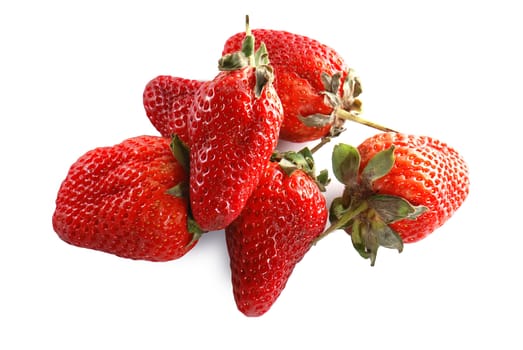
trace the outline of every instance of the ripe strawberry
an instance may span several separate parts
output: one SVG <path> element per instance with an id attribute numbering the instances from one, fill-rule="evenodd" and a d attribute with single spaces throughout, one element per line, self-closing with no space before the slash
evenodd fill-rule
<path id="1" fill-rule="evenodd" d="M 187 126 L 187 115 L 197 90 L 203 83 L 203 81 L 187 79 L 165 75 L 161 75 L 153 79 L 146 85 L 143 95 L 143 102 L 146 114 L 155 128 L 165 137 L 172 137 L 175 133 L 184 143 L 189 144 Z"/>
<path id="2" fill-rule="evenodd" d="M 277 144 L 279 130 L 283 119 L 283 113 L 280 101 L 272 85 L 272 68 L 266 64 L 267 54 L 263 47 L 254 55 L 253 50 L 253 38 L 248 32 L 242 51 L 222 57 L 219 64 L 221 71 L 214 79 L 203 84 L 196 94 L 189 117 L 190 161 L 190 193 L 191 209 L 195 219 L 201 228 L 207 231 L 223 229 L 238 216 L 256 186 L 263 170 Z"/>
<path id="3" fill-rule="evenodd" d="M 268 163 L 262 174 L 262 178 L 239 217 L 226 228 L 226 239 L 230 262 L 233 292 L 238 309 L 247 316 L 259 316 L 267 312 L 282 292 L 295 266 L 309 250 L 313 241 L 325 228 L 328 212 L 325 198 L 309 173 L 302 169 L 285 168 L 276 161 Z"/>
<path id="4" fill-rule="evenodd" d="M 54 229 L 60 238 L 66 242 L 76 246 L 93 249 L 117 255 L 121 257 L 154 261 L 166 261 L 182 257 L 195 245 L 198 237 L 188 231 L 188 201 L 174 194 L 177 185 L 188 181 L 187 173 L 182 166 L 174 157 L 169 145 L 169 139 L 155 136 L 141 136 L 128 139 L 114 146 L 97 148 L 82 155 L 71 167 L 58 192 L 55 211 L 52 220 Z"/>
<path id="5" fill-rule="evenodd" d="M 374 264 L 378 247 L 383 246 L 397 249 L 401 252 L 404 243 L 416 242 L 422 239 L 444 224 L 463 203 L 469 192 L 468 166 L 460 154 L 444 143 L 430 137 L 408 135 L 396 133 L 381 133 L 367 139 L 356 149 L 350 146 L 342 144 L 335 146 L 333 154 L 333 169 L 339 181 L 346 185 L 342 196 L 334 200 L 331 206 L 331 220 L 333 224 L 322 236 L 338 228 L 343 228 L 351 235 L 354 246 L 363 257 L 372 259 L 370 264 Z"/>
<path id="6" fill-rule="evenodd" d="M 280 138 L 284 140 L 299 142 L 315 140 L 328 135 L 335 136 L 341 132 L 344 119 L 350 119 L 387 131 L 391 130 L 362 119 L 358 115 L 361 110 L 361 103 L 357 98 L 361 92 L 360 81 L 348 67 L 344 60 L 335 50 L 328 46 L 308 37 L 283 31 L 264 29 L 253 29 L 252 33 L 256 37 L 258 45 L 263 42 L 266 46 L 270 56 L 270 60 L 275 72 L 274 86 L 281 100 L 285 114 L 285 118 L 280 133 Z M 240 49 L 243 36 L 241 32 L 229 38 L 224 45 L 223 54 L 231 53 Z"/>

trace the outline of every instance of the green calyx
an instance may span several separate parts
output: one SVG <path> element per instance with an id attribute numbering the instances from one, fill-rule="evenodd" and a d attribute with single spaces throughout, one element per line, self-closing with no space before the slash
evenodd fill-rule
<path id="1" fill-rule="evenodd" d="M 325 98 L 325 104 L 333 108 L 332 113 L 328 115 L 322 114 L 316 114 L 305 116 L 299 116 L 299 118 L 306 126 L 322 128 L 328 125 L 332 125 L 329 136 L 334 137 L 339 135 L 344 130 L 343 126 L 345 119 L 358 119 L 361 112 L 361 102 L 357 97 L 362 93 L 361 84 L 359 78 L 355 75 L 354 70 L 349 69 L 342 82 L 342 72 L 337 72 L 331 76 L 323 71 L 321 74 L 321 80 L 324 86 L 322 93 Z M 343 96 L 339 95 L 340 86 L 342 85 Z"/>
<path id="2" fill-rule="evenodd" d="M 289 176 L 296 170 L 300 170 L 304 172 L 315 181 L 320 191 L 325 192 L 330 180 L 327 169 L 322 170 L 317 174 L 312 151 L 307 146 L 298 152 L 294 151 L 281 152 L 274 151 L 270 161 L 278 162 L 283 171 Z"/>
<path id="3" fill-rule="evenodd" d="M 341 79 L 342 75 L 339 71 L 331 76 L 324 72 L 321 75 L 321 79 L 325 89 L 323 93 L 325 96 L 326 103 L 334 108 L 333 113 L 334 117 L 338 117 L 339 110 L 342 110 L 349 114 L 357 116 L 362 112 L 362 103 L 358 98 L 362 92 L 362 89 L 360 80 L 353 69 L 349 68 L 343 81 Z M 340 96 L 339 91 L 341 84 L 342 86 L 343 95 Z"/>
<path id="4" fill-rule="evenodd" d="M 333 108 L 331 115 L 320 114 L 316 114 L 305 116 L 299 116 L 299 118 L 306 126 L 319 128 L 331 125 L 329 136 L 334 137 L 340 135 L 344 130 L 344 122 L 348 120 L 386 132 L 395 132 L 394 130 L 371 121 L 365 119 L 360 116 L 362 112 L 362 103 L 359 97 L 362 92 L 361 82 L 353 69 L 349 68 L 345 75 L 345 77 L 342 82 L 342 72 L 338 72 L 332 75 L 332 76 L 324 72 L 321 73 L 321 79 L 324 86 L 324 91 L 322 92 L 325 97 L 325 104 Z M 342 87 L 343 95 L 339 94 L 340 85 Z"/>
<path id="5" fill-rule="evenodd" d="M 192 234 L 192 239 L 188 245 L 190 245 L 199 239 L 205 231 L 201 229 L 194 219 L 190 210 L 190 206 L 188 201 L 189 197 L 189 185 L 186 181 L 182 181 L 165 192 L 168 194 L 183 199 L 187 202 L 187 231 Z M 184 169 L 187 174 L 189 173 L 189 151 L 188 147 L 177 135 L 173 135 L 171 139 L 170 148 L 172 153 L 177 161 Z"/>
<path id="6" fill-rule="evenodd" d="M 188 174 L 189 170 L 189 148 L 176 134 L 172 136 L 170 146 L 171 151 L 178 162 L 184 169 Z"/>
<path id="7" fill-rule="evenodd" d="M 265 86 L 274 80 L 274 74 L 272 66 L 270 64 L 268 52 L 265 44 L 261 43 L 258 49 L 255 52 L 255 38 L 251 32 L 249 22 L 249 17 L 247 14 L 246 19 L 246 34 L 239 51 L 227 54 L 221 57 L 218 62 L 218 67 L 220 71 L 232 71 L 241 69 L 248 66 L 255 68 L 256 80 L 256 84 L 254 90 L 256 98 L 260 96 Z"/>
<path id="8" fill-rule="evenodd" d="M 414 206 L 406 200 L 398 196 L 375 193 L 372 186 L 373 182 L 387 175 L 394 165 L 394 146 L 377 153 L 360 172 L 360 155 L 357 149 L 349 145 L 339 144 L 334 147 L 332 156 L 333 172 L 337 180 L 345 185 L 343 195 L 333 200 L 330 209 L 330 216 L 331 226 L 321 235 L 317 238 L 316 242 L 337 229 L 343 229 L 349 233 L 354 247 L 362 257 L 370 259 L 372 267 L 375 263 L 378 249 L 381 246 L 392 249 L 403 250 L 403 242 L 399 234 L 390 227 L 391 223 L 406 219 L 414 220 L 428 209 L 423 206 Z"/>

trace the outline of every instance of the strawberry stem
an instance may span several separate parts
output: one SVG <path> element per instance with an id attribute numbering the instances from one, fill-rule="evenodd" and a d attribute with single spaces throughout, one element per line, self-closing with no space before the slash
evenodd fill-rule
<path id="1" fill-rule="evenodd" d="M 328 136 L 324 137 L 323 137 L 319 143 L 309 150 L 313 154 L 323 147 L 326 144 L 330 142 L 332 138 Z"/>
<path id="2" fill-rule="evenodd" d="M 360 117 L 341 108 L 337 108 L 335 112 L 336 117 L 337 117 L 344 120 L 349 120 L 360 124 L 365 125 L 384 132 L 395 132 L 395 133 L 399 132 L 389 128 L 373 122 Z"/>
<path id="3" fill-rule="evenodd" d="M 245 18 L 246 24 L 246 31 L 245 29 L 246 35 L 251 35 L 250 23 L 249 19 L 249 15 L 244 16 L 247 18 Z"/>
<path id="4" fill-rule="evenodd" d="M 386 132 L 397 132 L 397 131 L 362 118 L 358 116 L 362 110 L 362 102 L 358 98 L 362 92 L 360 80 L 353 69 L 349 68 L 343 81 L 340 81 L 342 75 L 341 72 L 335 73 L 332 76 L 322 72 L 321 78 L 325 89 L 324 93 L 329 103 L 334 109 L 333 113 L 334 119 L 342 121 L 349 120 Z M 338 95 L 338 91 L 341 84 L 343 87 L 343 96 Z M 337 125 L 336 121 L 333 125 Z"/>
<path id="5" fill-rule="evenodd" d="M 331 233 L 347 225 L 348 222 L 352 220 L 361 213 L 368 209 L 368 202 L 363 200 L 357 207 L 352 210 L 348 210 L 340 219 L 333 223 L 320 235 L 313 241 L 313 246 L 322 239 Z"/>
<path id="6" fill-rule="evenodd" d="M 256 65 L 254 57 L 254 46 L 255 48 L 254 40 L 255 40 L 254 36 L 253 36 L 250 28 L 249 17 L 250 16 L 246 15 L 245 22 L 246 27 L 245 30 L 245 38 L 243 42 L 242 52 L 243 52 L 248 59 L 248 65 L 252 67 L 255 67 Z"/>
<path id="7" fill-rule="evenodd" d="M 240 50 L 232 53 L 226 54 L 219 59 L 218 64 L 218 69 L 221 71 L 231 71 L 241 69 L 247 66 L 255 67 L 256 65 L 255 56 L 254 58 L 255 52 L 254 48 L 255 46 L 255 39 L 251 32 L 249 24 L 249 18 L 247 14 L 246 19 L 246 34 L 242 42 L 242 45 Z"/>

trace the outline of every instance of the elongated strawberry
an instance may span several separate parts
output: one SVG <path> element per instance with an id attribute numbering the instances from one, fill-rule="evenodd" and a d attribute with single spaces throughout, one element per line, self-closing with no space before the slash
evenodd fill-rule
<path id="1" fill-rule="evenodd" d="M 277 144 L 279 131 L 283 118 L 283 112 L 279 98 L 272 85 L 272 68 L 266 64 L 267 54 L 263 48 L 253 54 L 253 38 L 247 29 L 244 48 L 236 53 L 224 56 L 219 63 L 221 71 L 213 80 L 203 84 L 197 92 L 189 117 L 190 159 L 190 198 L 192 212 L 196 221 L 202 229 L 209 231 L 223 229 L 238 216 L 257 184 L 264 168 Z"/>
<path id="2" fill-rule="evenodd" d="M 140 136 L 125 140 L 114 146 L 96 148 L 82 155 L 71 167 L 57 194 L 55 211 L 52 220 L 54 229 L 60 238 L 66 242 L 76 246 L 102 251 L 126 258 L 154 261 L 166 261 L 182 257 L 195 245 L 198 237 L 188 231 L 188 201 L 174 193 L 178 185 L 188 181 L 188 174 L 172 154 L 168 138 L 153 136 Z"/>
<path id="3" fill-rule="evenodd" d="M 187 124 L 187 116 L 196 92 L 204 82 L 200 81 L 166 75 L 160 75 L 149 82 L 146 86 L 143 93 L 143 103 L 146 114 L 155 128 L 165 137 L 171 137 L 176 134 L 184 143 L 189 144 Z"/>
<path id="4" fill-rule="evenodd" d="M 274 161 L 269 163 L 263 171 L 261 180 L 239 217 L 226 228 L 226 240 L 230 259 L 233 293 L 238 309 L 247 316 L 260 316 L 269 310 L 283 290 L 295 266 L 309 250 L 313 241 L 324 229 L 327 221 L 328 211 L 325 198 L 310 173 L 298 167 L 288 166 L 288 161 L 281 163 Z M 322 183 L 326 179 L 323 173 Z"/>
<path id="5" fill-rule="evenodd" d="M 311 38 L 289 32 L 269 29 L 253 29 L 252 33 L 257 39 L 257 43 L 264 42 L 270 55 L 270 60 L 275 72 L 274 86 L 281 100 L 285 115 L 280 134 L 281 139 L 297 142 L 311 141 L 329 135 L 337 135 L 342 130 L 343 120 L 349 119 L 386 131 L 391 130 L 363 119 L 359 115 L 361 108 L 361 103 L 358 97 L 362 91 L 360 82 L 353 70 L 348 67 L 344 59 L 332 48 Z M 240 49 L 243 37 L 243 33 L 238 33 L 229 38 L 224 45 L 223 54 L 231 53 Z"/>
<path id="6" fill-rule="evenodd" d="M 444 143 L 430 137 L 409 135 L 394 133 L 379 133 L 365 140 L 357 149 L 345 144 L 335 146 L 333 154 L 333 167 L 336 178 L 346 186 L 343 196 L 336 198 L 331 205 L 331 219 L 334 223 L 323 235 L 341 227 L 351 235 L 354 246 L 363 257 L 372 259 L 370 264 L 374 264 L 378 247 L 383 246 L 403 250 L 403 243 L 416 242 L 424 238 L 445 223 L 463 203 L 468 195 L 469 188 L 468 165 L 458 152 Z"/>

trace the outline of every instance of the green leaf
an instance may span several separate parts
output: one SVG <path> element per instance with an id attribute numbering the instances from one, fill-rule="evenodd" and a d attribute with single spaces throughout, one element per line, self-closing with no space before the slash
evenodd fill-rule
<path id="1" fill-rule="evenodd" d="M 254 56 L 255 39 L 253 35 L 249 34 L 247 34 L 244 39 L 242 43 L 242 45 L 241 52 L 247 57 Z"/>
<path id="2" fill-rule="evenodd" d="M 188 198 L 189 188 L 189 186 L 187 182 L 183 181 L 173 187 L 167 190 L 167 193 L 173 196 L 181 198 Z"/>
<path id="3" fill-rule="evenodd" d="M 391 148 L 379 152 L 371 158 L 367 164 L 362 172 L 362 179 L 366 184 L 370 184 L 374 181 L 386 175 L 392 168 L 394 164 L 394 146 L 389 147 Z"/>
<path id="4" fill-rule="evenodd" d="M 342 72 L 338 72 L 334 73 L 331 77 L 328 73 L 324 72 L 323 71 L 320 75 L 321 80 L 324 87 L 325 92 L 332 93 L 337 96 L 341 83 L 341 78 Z"/>
<path id="5" fill-rule="evenodd" d="M 390 195 L 374 195 L 368 199 L 370 207 L 374 209 L 385 223 L 390 223 L 405 219 L 415 219 L 429 208 L 422 206 L 414 206 L 402 197 Z"/>
<path id="6" fill-rule="evenodd" d="M 320 172 L 316 177 L 316 183 L 321 191 L 324 192 L 326 191 L 326 187 L 330 182 L 329 174 L 327 169 L 324 169 L 320 171 Z"/>
<path id="7" fill-rule="evenodd" d="M 188 231 L 193 234 L 201 236 L 205 231 L 204 232 L 193 218 L 189 216 L 187 219 L 187 223 Z"/>
<path id="8" fill-rule="evenodd" d="M 417 206 L 414 206 L 415 211 L 406 218 L 409 219 L 414 220 L 422 214 L 429 210 L 429 208 L 425 206 L 421 205 Z"/>
<path id="9" fill-rule="evenodd" d="M 245 19 L 246 21 L 246 34 L 242 42 L 242 46 L 240 50 L 232 53 L 227 54 L 221 57 L 218 62 L 218 69 L 221 71 L 232 71 L 240 69 L 249 65 L 254 62 L 254 55 L 255 39 L 251 32 L 249 25 L 249 16 L 247 15 Z"/>
<path id="10" fill-rule="evenodd" d="M 184 169 L 187 173 L 189 170 L 189 150 L 187 146 L 177 135 L 173 135 L 170 145 L 171 150 L 175 158 Z"/>
<path id="11" fill-rule="evenodd" d="M 347 186 L 354 186 L 357 182 L 360 163 L 360 156 L 358 151 L 355 147 L 345 144 L 339 144 L 334 146 L 332 156 L 332 165 L 334 174 L 338 181 Z"/>
<path id="12" fill-rule="evenodd" d="M 262 93 L 265 86 L 272 83 L 273 79 L 274 79 L 274 75 L 272 67 L 268 65 L 264 65 L 262 66 L 258 66 L 255 68 L 255 72 L 256 80 L 254 92 L 255 92 L 255 97 L 258 98 L 260 97 Z"/>
<path id="13" fill-rule="evenodd" d="M 330 89 L 332 85 L 332 78 L 329 74 L 325 72 L 321 72 L 320 77 L 321 80 L 325 91 L 330 91 Z"/>
<path id="14" fill-rule="evenodd" d="M 192 234 L 192 238 L 188 245 L 189 246 L 200 239 L 203 234 L 207 232 L 205 230 L 204 232 L 196 222 L 193 217 L 189 215 L 187 219 L 187 231 Z"/>
<path id="15" fill-rule="evenodd" d="M 345 213 L 346 207 L 344 206 L 343 199 L 342 197 L 338 197 L 334 199 L 333 200 L 329 209 L 329 220 L 332 222 L 338 221 L 343 215 Z"/>
<path id="16" fill-rule="evenodd" d="M 368 230 L 365 226 L 360 220 L 355 220 L 352 226 L 351 233 L 351 238 L 353 246 L 358 253 L 364 258 L 369 258 L 370 256 L 364 237 L 364 236 Z"/>
<path id="17" fill-rule="evenodd" d="M 403 242 L 400 236 L 389 226 L 383 221 L 376 218 L 371 221 L 371 227 L 372 235 L 376 237 L 376 241 L 378 245 L 391 249 L 397 249 L 400 253 L 403 249 Z"/>
<path id="18" fill-rule="evenodd" d="M 271 157 L 271 161 L 278 162 L 283 171 L 289 176 L 298 169 L 304 171 L 310 178 L 314 180 L 320 191 L 324 192 L 326 191 L 326 187 L 330 182 L 328 171 L 325 169 L 321 171 L 318 176 L 316 173 L 314 158 L 312 152 L 308 147 L 305 147 L 298 152 L 294 151 L 280 152 L 274 151 Z"/>
<path id="19" fill-rule="evenodd" d="M 354 70 L 349 68 L 345 79 L 343 82 L 343 90 L 345 94 L 348 94 L 351 99 L 354 99 L 358 97 L 362 92 L 361 83 L 359 77 L 356 75 Z"/>
<path id="20" fill-rule="evenodd" d="M 320 128 L 324 127 L 333 123 L 334 121 L 335 116 L 333 114 L 329 115 L 323 114 L 312 114 L 305 117 L 298 115 L 298 119 L 306 126 L 311 127 L 315 127 Z"/>
<path id="21" fill-rule="evenodd" d="M 287 175 L 288 176 L 292 175 L 293 172 L 299 169 L 299 168 L 295 163 L 291 161 L 286 158 L 282 158 L 278 163 L 281 168 Z"/>
<path id="22" fill-rule="evenodd" d="M 258 66 L 269 65 L 270 63 L 268 52 L 265 43 L 262 42 L 259 47 L 254 54 L 255 61 L 255 66 Z"/>
<path id="23" fill-rule="evenodd" d="M 314 170 L 315 172 L 314 159 L 312 153 L 309 148 L 306 147 L 301 150 L 297 152 L 295 151 L 289 151 L 281 153 L 279 152 L 273 152 L 272 161 L 278 161 L 283 170 L 288 174 L 286 175 L 291 175 L 294 170 L 300 169 L 307 173 L 313 178 L 315 178 Z"/>
<path id="24" fill-rule="evenodd" d="M 356 220 L 368 210 L 367 202 L 357 202 L 352 203 L 348 206 L 343 197 L 342 201 L 336 201 L 336 205 L 342 205 L 336 209 L 331 208 L 331 213 L 336 213 L 336 215 L 339 215 L 339 218 L 333 222 L 333 229 L 344 229 L 348 227 L 352 226 L 353 222 Z"/>
<path id="25" fill-rule="evenodd" d="M 298 152 L 303 158 L 304 159 L 306 163 L 308 168 L 312 170 L 315 168 L 315 164 L 314 157 L 312 151 L 308 147 L 304 147 L 299 151 Z"/>
<path id="26" fill-rule="evenodd" d="M 351 236 L 353 245 L 360 255 L 371 260 L 371 266 L 375 265 L 378 250 L 380 246 L 392 249 L 397 249 L 400 253 L 403 249 L 403 242 L 399 234 L 390 227 L 371 209 L 367 211 L 363 217 L 360 217 L 353 220 Z"/>
<path id="27" fill-rule="evenodd" d="M 249 59 L 241 52 L 235 52 L 233 53 L 227 54 L 221 57 L 218 62 L 218 69 L 221 71 L 231 71 L 240 69 L 249 65 Z"/>
<path id="28" fill-rule="evenodd" d="M 328 91 L 336 95 L 337 95 L 341 84 L 341 72 L 337 72 L 331 76 L 331 84 L 328 90 L 326 91 Z"/>
<path id="29" fill-rule="evenodd" d="M 362 91 L 361 82 L 359 78 L 360 77 L 354 76 L 352 78 L 354 82 L 353 85 L 353 97 L 355 98 L 361 95 Z"/>

